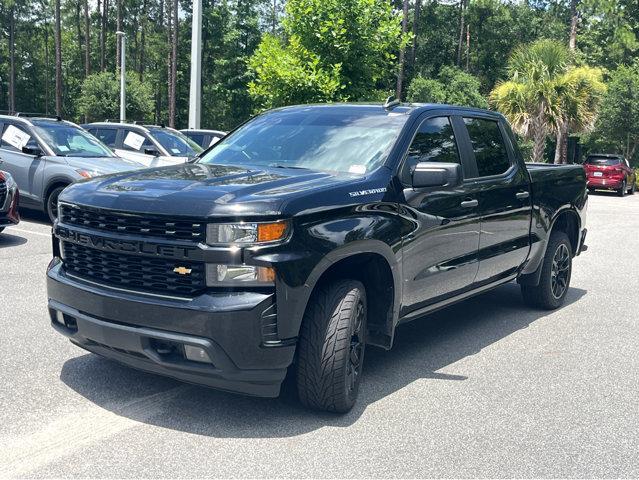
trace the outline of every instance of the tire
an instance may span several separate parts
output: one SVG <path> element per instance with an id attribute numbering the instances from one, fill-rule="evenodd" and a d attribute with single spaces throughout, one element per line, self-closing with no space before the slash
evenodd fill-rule
<path id="1" fill-rule="evenodd" d="M 46 212 L 52 224 L 57 217 L 57 204 L 58 198 L 60 194 L 64 189 L 68 185 L 63 185 L 65 186 L 60 186 L 53 189 L 49 194 L 46 199 Z"/>
<path id="2" fill-rule="evenodd" d="M 618 195 L 621 197 L 625 197 L 627 190 L 627 185 L 625 180 L 624 180 L 620 189 L 619 191 L 618 189 Z"/>
<path id="3" fill-rule="evenodd" d="M 339 280 L 334 283 L 319 287 L 309 302 L 303 319 L 298 347 L 298 359 L 296 367 L 296 380 L 298 396 L 302 404 L 312 409 L 342 413 L 348 412 L 355 404 L 361 379 L 366 337 L 366 292 L 361 282 L 352 280 Z"/>
<path id="4" fill-rule="evenodd" d="M 549 310 L 557 309 L 564 304 L 566 295 L 569 289 L 572 269 L 572 247 L 568 237 L 565 232 L 552 232 L 543 261 L 539 284 L 535 286 L 529 285 L 521 285 L 522 296 L 526 304 L 533 307 Z"/>

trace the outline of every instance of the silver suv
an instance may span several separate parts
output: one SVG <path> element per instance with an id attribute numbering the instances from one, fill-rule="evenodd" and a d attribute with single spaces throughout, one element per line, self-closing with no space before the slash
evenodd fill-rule
<path id="1" fill-rule="evenodd" d="M 148 167 L 173 165 L 188 162 L 204 150 L 197 144 L 177 130 L 163 126 L 104 122 L 97 122 L 84 125 L 82 126 L 112 149 L 120 157 L 140 162 Z"/>
<path id="2" fill-rule="evenodd" d="M 75 181 L 110 173 L 114 173 L 143 168 L 142 164 L 117 157 L 111 150 L 76 124 L 59 119 L 43 118 L 34 118 L 0 115 L 0 168 L 10 173 L 20 189 L 20 206 L 45 211 L 52 221 L 57 217 L 57 198 L 64 188 Z"/>

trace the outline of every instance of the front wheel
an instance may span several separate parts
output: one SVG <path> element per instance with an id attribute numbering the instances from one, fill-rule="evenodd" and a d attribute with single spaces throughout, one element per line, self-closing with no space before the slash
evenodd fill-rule
<path id="1" fill-rule="evenodd" d="M 361 282 L 353 280 L 339 280 L 321 287 L 313 294 L 304 316 L 298 346 L 298 359 L 296 369 L 296 380 L 299 399 L 307 407 L 319 410 L 343 413 L 349 411 L 355 403 L 361 379 L 366 339 L 366 324 L 367 316 L 365 288 Z"/>
<path id="2" fill-rule="evenodd" d="M 539 285 L 522 285 L 521 290 L 525 303 L 534 307 L 550 310 L 558 308 L 564 303 L 569 287 L 572 268 L 572 247 L 568 237 L 564 232 L 553 232 L 551 236 L 543 261 Z"/>
<path id="3" fill-rule="evenodd" d="M 46 200 L 46 211 L 51 222 L 54 222 L 58 215 L 58 198 L 60 194 L 67 185 L 54 188 L 49 194 Z"/>

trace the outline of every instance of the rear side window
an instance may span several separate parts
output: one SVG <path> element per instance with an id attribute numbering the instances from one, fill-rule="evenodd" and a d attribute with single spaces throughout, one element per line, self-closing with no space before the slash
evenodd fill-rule
<path id="1" fill-rule="evenodd" d="M 497 121 L 480 118 L 463 118 L 464 122 L 467 128 L 469 134 L 477 165 L 479 177 L 498 175 L 505 173 L 511 165 L 502 135 Z"/>
<path id="2" fill-rule="evenodd" d="M 91 129 L 88 131 L 102 142 L 109 147 L 114 148 L 116 144 L 117 129 L 111 129 L 101 128 L 99 129 Z"/>
<path id="3" fill-rule="evenodd" d="M 622 162 L 619 158 L 599 157 L 588 157 L 584 163 L 591 165 L 604 166 L 611 166 L 618 165 Z"/>

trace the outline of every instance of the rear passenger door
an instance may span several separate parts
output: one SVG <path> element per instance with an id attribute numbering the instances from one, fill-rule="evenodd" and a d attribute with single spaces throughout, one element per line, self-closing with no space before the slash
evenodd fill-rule
<path id="1" fill-rule="evenodd" d="M 513 275 L 527 258 L 530 244 L 530 226 L 532 211 L 530 184 L 530 178 L 517 148 L 505 123 L 494 116 L 464 115 L 463 120 L 472 150 L 472 154 L 476 168 L 475 176 L 472 180 L 477 187 L 478 211 L 481 217 L 481 231 L 479 245 L 479 269 L 475 282 L 479 284 L 489 283 Z"/>

